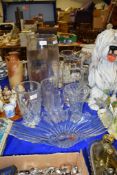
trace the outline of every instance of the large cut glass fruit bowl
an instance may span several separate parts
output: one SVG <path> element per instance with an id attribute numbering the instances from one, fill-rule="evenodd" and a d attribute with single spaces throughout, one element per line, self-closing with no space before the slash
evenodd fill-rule
<path id="1" fill-rule="evenodd" d="M 39 124 L 34 128 L 27 127 L 22 124 L 23 123 L 22 121 L 18 122 L 14 122 L 11 130 L 10 134 L 20 139 L 31 142 L 36 143 L 42 143 L 59 147 L 63 148 L 67 148 L 72 146 L 77 143 L 87 138 L 94 136 L 99 135 L 103 133 L 107 130 L 111 123 L 113 119 L 113 116 L 107 110 L 105 117 L 106 120 L 109 121 L 105 128 L 102 122 L 98 116 L 96 112 L 91 111 L 89 108 L 84 106 L 84 101 L 85 103 L 87 99 L 89 94 L 89 90 L 90 90 L 86 84 L 82 84 L 78 82 L 71 84 L 66 85 L 61 89 L 58 88 L 58 83 L 55 79 L 51 78 L 42 81 L 41 87 L 42 89 L 42 101 L 41 120 Z M 66 90 L 68 90 L 68 94 L 67 92 Z"/>

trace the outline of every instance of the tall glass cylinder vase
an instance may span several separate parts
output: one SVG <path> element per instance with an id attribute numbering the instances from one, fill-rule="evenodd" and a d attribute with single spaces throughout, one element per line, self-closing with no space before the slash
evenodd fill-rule
<path id="1" fill-rule="evenodd" d="M 37 81 L 39 82 L 46 78 L 51 77 L 53 76 L 57 78 L 58 74 L 59 51 L 58 49 L 57 38 L 55 35 L 51 34 L 33 34 L 28 36 L 28 45 L 27 49 L 28 63 L 28 71 L 30 80 Z"/>

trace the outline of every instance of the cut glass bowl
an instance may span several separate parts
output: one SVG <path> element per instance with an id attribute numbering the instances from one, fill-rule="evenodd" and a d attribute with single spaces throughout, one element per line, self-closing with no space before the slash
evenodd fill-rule
<path id="1" fill-rule="evenodd" d="M 98 116 L 96 112 L 95 111 L 95 115 L 87 106 L 87 109 L 82 112 L 82 108 L 89 94 L 89 90 L 86 84 L 81 86 L 78 84 L 76 85 L 74 84 L 70 85 L 66 85 L 62 90 L 58 89 L 60 95 L 62 98 L 63 104 L 64 105 L 59 107 L 58 103 L 57 102 L 57 107 L 50 110 L 49 111 L 49 112 L 42 107 L 41 116 L 41 120 L 39 124 L 34 128 L 31 128 L 24 126 L 22 121 L 18 122 L 14 122 L 11 130 L 10 134 L 20 139 L 34 143 L 42 143 L 59 147 L 63 148 L 67 148 L 70 147 L 79 142 L 90 137 L 99 135 L 105 132 L 111 124 L 113 120 L 113 116 L 108 110 L 106 111 L 105 120 L 109 121 L 105 128 L 102 122 Z M 67 95 L 68 101 L 70 103 L 66 103 L 66 89 L 68 86 L 70 91 L 74 91 L 74 93 L 70 93 L 71 100 L 71 102 Z M 73 96 L 75 92 L 77 100 L 76 101 L 72 100 L 72 94 Z M 80 103 L 81 105 L 78 104 Z"/>

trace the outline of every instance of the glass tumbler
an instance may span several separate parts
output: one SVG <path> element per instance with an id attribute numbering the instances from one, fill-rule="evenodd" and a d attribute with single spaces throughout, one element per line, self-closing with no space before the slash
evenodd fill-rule
<path id="1" fill-rule="evenodd" d="M 55 77 L 49 77 L 51 78 L 44 79 L 41 83 L 42 100 L 42 104 L 44 107 L 44 109 L 50 113 L 54 110 L 55 110 L 59 109 L 63 107 L 61 93 L 61 89 L 58 88 L 59 84 L 58 78 L 57 80 Z"/>
<path id="2" fill-rule="evenodd" d="M 18 103 L 21 113 L 23 117 L 23 124 L 29 127 L 36 127 L 36 124 L 37 126 L 40 120 L 40 116 L 41 102 L 41 88 L 39 83 L 38 82 L 30 81 L 24 81 L 26 82 L 21 82 L 21 83 L 17 85 L 15 89 L 17 94 Z"/>
<path id="3" fill-rule="evenodd" d="M 31 34 L 33 35 L 28 35 L 28 44 L 27 49 L 28 67 L 28 72 L 30 80 L 40 82 L 44 79 L 49 77 L 53 76 L 57 77 L 58 75 L 59 57 L 59 52 L 57 39 L 56 35 L 52 34 Z"/>
<path id="4" fill-rule="evenodd" d="M 71 83 L 65 86 L 63 90 L 63 96 L 65 104 L 71 109 L 72 113 L 82 113 L 84 102 L 86 102 L 88 95 L 89 97 L 90 90 L 87 84 L 86 84 L 82 82 L 74 82 L 72 83 Z"/>

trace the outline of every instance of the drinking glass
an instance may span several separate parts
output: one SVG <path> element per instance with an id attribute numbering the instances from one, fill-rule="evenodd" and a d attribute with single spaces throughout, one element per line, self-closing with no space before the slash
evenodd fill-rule
<path id="1" fill-rule="evenodd" d="M 56 35 L 52 34 L 33 34 L 28 36 L 27 56 L 28 60 L 28 72 L 30 80 L 40 82 L 44 79 L 49 77 L 53 76 L 57 77 L 58 75 L 59 57 L 59 52 L 57 39 Z"/>
<path id="2" fill-rule="evenodd" d="M 82 113 L 83 105 L 87 98 L 90 92 L 90 90 L 87 84 L 83 84 L 82 82 L 75 82 L 71 83 L 65 86 L 63 90 L 63 94 L 64 102 L 69 108 L 70 106 L 71 111 L 74 112 Z"/>
<path id="3" fill-rule="evenodd" d="M 61 89 L 58 88 L 59 84 L 59 80 L 54 77 L 49 77 L 51 78 L 44 79 L 41 83 L 42 100 L 42 104 L 44 107 L 44 109 L 50 113 L 54 110 L 61 109 L 63 105 L 62 102 Z"/>
<path id="4" fill-rule="evenodd" d="M 38 82 L 30 81 L 24 81 L 26 82 L 22 82 L 16 86 L 15 90 L 16 90 L 18 100 L 18 104 L 22 115 L 23 117 L 23 124 L 29 127 L 34 127 L 39 124 L 40 118 L 41 101 L 41 88 L 39 83 Z"/>

